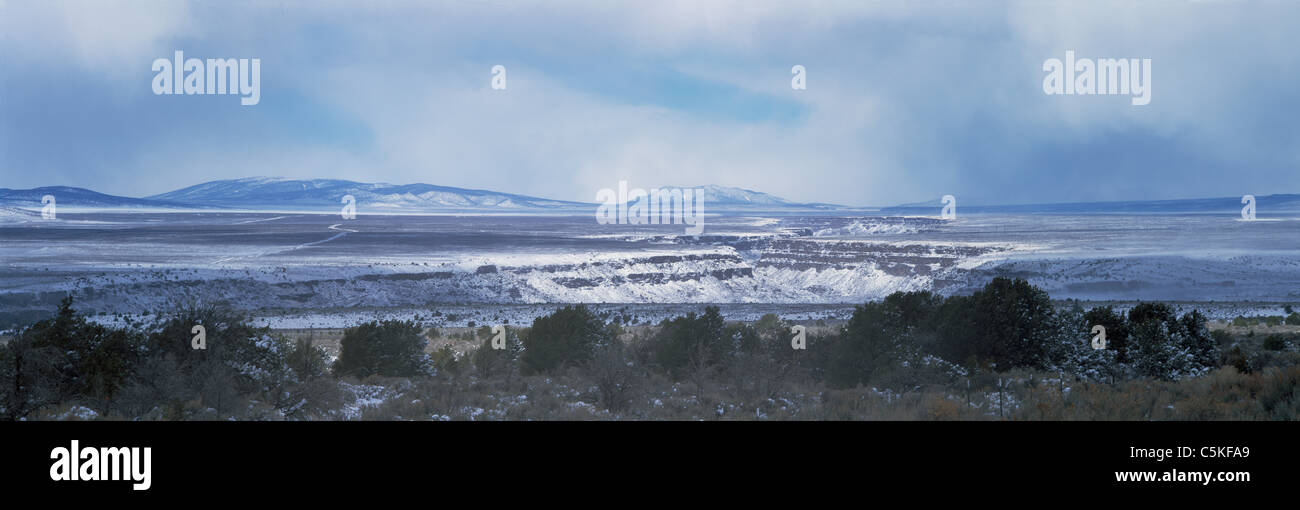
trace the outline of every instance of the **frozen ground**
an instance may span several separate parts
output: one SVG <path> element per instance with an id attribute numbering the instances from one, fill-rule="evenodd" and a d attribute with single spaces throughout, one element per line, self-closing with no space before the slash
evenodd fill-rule
<path id="1" fill-rule="evenodd" d="M 437 309 L 465 321 L 525 320 L 553 304 L 579 302 L 633 305 L 644 318 L 710 303 L 731 304 L 735 314 L 774 312 L 792 319 L 834 318 L 858 303 L 901 290 L 932 290 L 946 294 L 971 292 L 995 276 L 1020 276 L 1048 290 L 1054 298 L 1099 301 L 1163 300 L 1194 303 L 1222 314 L 1279 309 L 1283 303 L 1300 303 L 1300 218 L 1245 222 L 1228 215 L 965 215 L 954 221 L 902 216 L 710 216 L 702 237 L 683 237 L 681 226 L 599 225 L 589 216 L 510 216 L 488 215 L 363 216 L 347 221 L 328 215 L 232 213 L 64 213 L 56 221 L 13 209 L 0 224 L 0 329 L 50 313 L 62 296 L 73 292 L 81 310 L 108 315 L 149 313 L 185 303 L 225 304 L 285 327 L 331 327 L 382 314 L 406 316 Z M 825 305 L 816 310 L 795 305 Z"/>

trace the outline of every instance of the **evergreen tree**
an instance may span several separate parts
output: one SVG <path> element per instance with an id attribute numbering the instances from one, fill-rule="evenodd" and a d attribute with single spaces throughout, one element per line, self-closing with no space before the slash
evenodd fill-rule
<path id="1" fill-rule="evenodd" d="M 1199 368 L 1212 368 L 1216 366 L 1219 356 L 1217 342 L 1208 330 L 1206 317 L 1197 310 L 1192 310 L 1179 319 L 1179 324 L 1184 336 L 1184 346 L 1192 355 L 1194 361 Z"/>
<path id="2" fill-rule="evenodd" d="M 424 351 L 427 341 L 418 325 L 412 321 L 387 320 L 367 323 L 346 330 L 340 344 L 340 354 L 333 367 L 333 371 L 336 376 L 366 377 L 372 375 L 407 377 L 429 374 L 431 361 Z"/>
<path id="3" fill-rule="evenodd" d="M 831 385 L 839 387 L 851 387 L 869 382 L 883 371 L 891 367 L 897 359 L 897 345 L 894 333 L 883 326 L 887 323 L 884 307 L 881 303 L 867 303 L 855 308 L 854 313 L 832 346 L 834 353 L 827 371 L 827 379 Z"/>
<path id="4" fill-rule="evenodd" d="M 655 362 L 673 378 L 678 379 L 688 376 L 697 376 L 727 358 L 735 347 L 730 336 L 727 332 L 725 323 L 717 306 L 709 306 L 701 316 L 692 312 L 665 322 L 653 340 Z"/>
<path id="5" fill-rule="evenodd" d="M 1138 375 L 1167 380 L 1175 379 L 1183 368 L 1181 352 L 1176 343 L 1170 341 L 1170 333 L 1168 323 L 1162 320 L 1148 320 L 1133 325 L 1130 338 L 1131 342 L 1129 352 L 1130 362 Z"/>
<path id="6" fill-rule="evenodd" d="M 535 319 L 529 333 L 524 339 L 524 348 L 521 360 L 525 373 L 547 373 L 565 366 L 581 366 L 591 359 L 597 347 L 609 341 L 610 337 L 603 321 L 584 305 L 563 307 L 550 315 Z"/>

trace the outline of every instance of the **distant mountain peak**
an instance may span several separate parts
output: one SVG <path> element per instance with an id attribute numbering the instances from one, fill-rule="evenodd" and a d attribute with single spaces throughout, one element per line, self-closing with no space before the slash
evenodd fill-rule
<path id="1" fill-rule="evenodd" d="M 759 205 L 783 205 L 792 204 L 790 200 L 767 193 L 755 191 L 749 189 L 716 185 L 707 185 L 699 187 L 705 191 L 705 196 L 707 201 L 722 203 L 735 202 Z"/>
<path id="2" fill-rule="evenodd" d="M 589 204 L 556 200 L 506 193 L 441 186 L 420 183 L 400 185 L 384 183 L 367 183 L 336 179 L 291 179 L 279 177 L 247 177 L 234 179 L 212 181 L 149 197 L 153 199 L 172 200 L 218 207 L 245 209 L 329 211 L 338 209 L 344 196 L 351 195 L 356 201 L 356 207 L 363 212 L 367 209 L 388 211 L 427 212 L 450 210 L 497 210 L 512 211 L 536 209 L 550 210 L 581 207 L 586 208 Z"/>
<path id="3" fill-rule="evenodd" d="M 745 188 L 711 184 L 689 187 L 685 187 L 681 189 L 698 189 L 704 192 L 706 207 L 729 207 L 759 209 L 766 207 L 777 209 L 815 209 L 819 210 L 848 209 L 852 208 L 842 205 L 825 203 L 805 203 L 795 202 L 779 196 Z"/>

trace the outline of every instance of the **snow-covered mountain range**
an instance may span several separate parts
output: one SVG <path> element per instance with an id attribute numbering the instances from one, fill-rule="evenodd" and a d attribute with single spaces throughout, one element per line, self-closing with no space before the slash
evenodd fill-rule
<path id="1" fill-rule="evenodd" d="M 347 195 L 355 197 L 357 209 L 364 211 L 411 212 L 475 209 L 506 210 L 588 208 L 587 204 L 546 199 L 522 195 L 417 183 L 404 185 L 395 185 L 383 183 L 364 183 L 345 180 L 324 179 L 294 180 L 278 178 L 256 177 L 239 179 L 212 181 L 147 198 L 235 209 L 300 210 L 334 211 L 340 208 L 342 198 Z"/>
<path id="2" fill-rule="evenodd" d="M 0 189 L 0 206 L 39 208 L 44 194 L 55 195 L 60 207 L 105 208 L 227 209 L 242 210 L 336 212 L 341 209 L 343 196 L 352 195 L 358 213 L 412 213 L 450 211 L 561 212 L 590 213 L 598 204 L 550 199 L 486 190 L 468 189 L 419 183 L 399 185 L 330 179 L 313 179 L 299 180 L 270 177 L 253 177 L 212 181 L 165 193 L 142 198 L 119 197 L 73 187 L 50 187 L 27 190 Z M 793 202 L 770 194 L 739 188 L 710 185 L 693 188 L 703 190 L 708 210 L 835 210 L 848 208 L 831 204 Z"/>
<path id="3" fill-rule="evenodd" d="M 271 177 L 251 177 L 238 179 L 212 181 L 161 194 L 139 198 L 109 195 L 82 188 L 57 186 L 20 190 L 0 188 L 0 207 L 40 209 L 42 195 L 54 195 L 60 208 L 163 209 L 219 209 L 260 211 L 339 212 L 345 195 L 354 196 L 358 213 L 491 212 L 544 212 L 586 214 L 595 209 L 596 203 L 558 200 L 501 192 L 417 183 L 400 185 L 331 179 L 291 179 Z M 1192 199 L 1004 205 L 957 205 L 960 213 L 1021 214 L 1206 213 L 1231 212 L 1242 208 L 1241 196 Z M 870 212 L 883 215 L 911 215 L 938 216 L 942 206 L 938 200 L 873 209 L 861 208 L 824 203 L 798 203 L 772 194 L 735 187 L 704 185 L 690 188 L 704 191 L 706 212 L 798 212 L 839 211 L 847 213 Z M 1257 211 L 1262 216 L 1275 211 L 1300 211 L 1300 194 L 1257 195 Z"/>

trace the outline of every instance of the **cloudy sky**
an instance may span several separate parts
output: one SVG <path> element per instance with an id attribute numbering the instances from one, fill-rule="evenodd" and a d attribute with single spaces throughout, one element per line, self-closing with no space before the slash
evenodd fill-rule
<path id="1" fill-rule="evenodd" d="M 1024 203 L 1300 193 L 1300 29 L 1300 2 L 776 2 L 754 1 L 519 2 L 507 0 L 415 2 L 85 2 L 0 0 L 0 187 L 77 186 L 139 197 L 219 178 L 274 176 L 449 185 L 585 201 L 622 179 L 637 187 L 714 184 L 745 187 L 797 200 L 889 206 L 955 194 L 964 203 Z M 177 50 L 192 58 L 261 58 L 261 104 L 241 107 L 236 96 L 154 96 L 152 62 Z M 1152 101 L 1133 107 L 1128 97 L 1045 95 L 1043 62 L 1070 50 L 1085 58 L 1152 58 Z M 807 90 L 791 90 L 792 65 L 807 69 Z M 506 66 L 507 90 L 490 88 L 493 65 Z"/>

